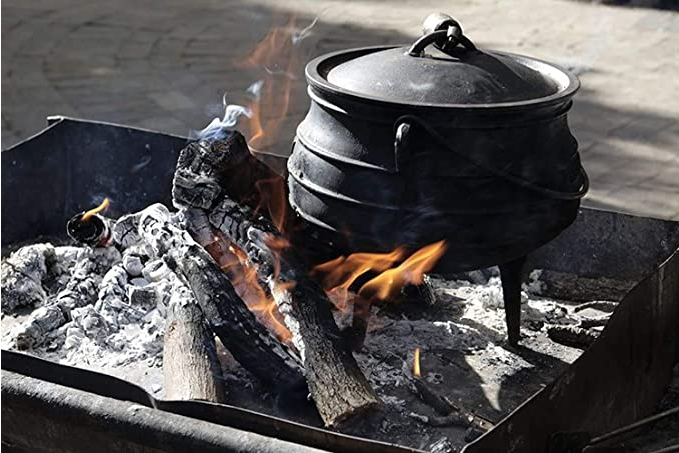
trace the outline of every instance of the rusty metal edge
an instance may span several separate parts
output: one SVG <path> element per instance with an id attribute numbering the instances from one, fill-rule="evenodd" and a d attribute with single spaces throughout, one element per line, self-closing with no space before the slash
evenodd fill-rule
<path id="1" fill-rule="evenodd" d="M 203 442 L 203 431 L 227 428 L 234 431 L 242 442 L 238 451 L 329 451 L 347 453 L 356 452 L 415 453 L 419 450 L 332 432 L 289 421 L 233 406 L 199 401 L 173 401 L 156 399 L 139 386 L 108 375 L 52 362 L 22 353 L 3 349 L 1 353 L 2 373 L 2 418 L 19 423 L 2 430 L 2 441 L 24 442 L 23 447 L 33 451 L 48 444 L 34 444 L 36 438 L 43 442 L 45 434 L 53 436 L 53 443 L 67 446 L 71 437 L 69 426 L 88 426 L 104 448 L 122 442 L 138 445 L 138 419 L 128 411 L 133 407 L 144 408 L 152 440 L 160 442 L 155 447 L 165 451 L 179 451 L 165 441 L 166 437 L 183 439 L 187 432 L 170 422 L 163 424 L 164 417 L 174 415 L 186 417 L 184 422 L 190 424 L 197 434 L 196 442 Z M 106 408 L 101 406 L 109 405 L 117 411 L 111 415 L 117 426 L 126 426 L 130 430 L 111 431 L 108 437 L 101 435 L 100 430 L 108 431 L 104 423 L 98 419 L 105 416 Z M 260 446 L 260 437 L 269 438 L 282 449 L 266 450 L 251 449 L 252 442 Z M 40 423 L 30 423 L 36 416 L 52 422 L 56 428 L 47 433 Z M 222 449 L 234 444 L 225 445 L 220 437 L 214 437 L 215 445 Z M 70 419 L 71 425 L 61 423 L 61 419 Z M 29 402 L 34 408 L 29 411 L 24 408 Z M 154 446 L 150 441 L 144 444 L 146 449 Z M 50 392 L 56 392 L 60 397 L 53 397 Z M 19 431 L 23 436 L 17 437 Z"/>
<path id="2" fill-rule="evenodd" d="M 657 269 L 631 289 L 622 300 L 598 340 L 586 351 L 556 380 L 532 396 L 506 417 L 491 430 L 464 448 L 461 453 L 498 452 L 529 452 L 548 451 L 551 436 L 556 433 L 581 432 L 597 435 L 633 422 L 654 412 L 672 376 L 672 369 L 677 357 L 679 326 L 679 250 L 675 250 Z"/>

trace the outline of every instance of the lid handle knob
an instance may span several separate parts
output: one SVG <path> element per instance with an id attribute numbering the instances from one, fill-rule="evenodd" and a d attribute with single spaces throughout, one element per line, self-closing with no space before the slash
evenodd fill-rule
<path id="1" fill-rule="evenodd" d="M 424 49 L 431 44 L 448 55 L 455 56 L 455 48 L 460 44 L 468 50 L 476 50 L 476 46 L 464 35 L 460 24 L 450 16 L 442 13 L 433 13 L 426 18 L 423 24 L 423 36 L 416 41 L 411 47 L 408 52 L 409 55 L 419 57 L 423 56 Z"/>

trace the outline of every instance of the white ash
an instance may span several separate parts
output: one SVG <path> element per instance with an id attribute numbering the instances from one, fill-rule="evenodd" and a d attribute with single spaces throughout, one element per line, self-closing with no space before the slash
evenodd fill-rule
<path id="1" fill-rule="evenodd" d="M 499 275 L 495 274 L 488 279 L 486 284 L 478 284 L 463 280 L 450 281 L 432 278 L 432 282 L 439 299 L 439 304 L 457 304 L 458 315 L 446 320 L 412 319 L 393 319 L 383 316 L 374 307 L 363 351 L 357 354 L 357 359 L 374 387 L 378 390 L 391 386 L 401 386 L 409 383 L 404 370 L 412 366 L 414 347 L 421 347 L 424 354 L 429 348 L 459 351 L 468 356 L 477 356 L 490 364 L 501 374 L 509 374 L 533 366 L 518 355 L 508 351 L 502 347 L 506 338 L 506 324 L 502 288 Z M 533 273 L 522 291 L 522 334 L 524 338 L 534 337 L 545 331 L 545 326 L 552 324 L 576 324 L 577 320 L 564 303 L 540 297 L 532 292 L 540 290 L 539 273 Z M 424 378 L 433 383 L 441 383 L 442 376 L 431 374 Z"/>
<path id="2" fill-rule="evenodd" d="M 30 349 L 31 353 L 61 363 L 101 370 L 124 376 L 127 364 L 140 363 L 145 367 L 158 368 L 161 364 L 166 308 L 171 298 L 191 298 L 192 294 L 154 253 L 149 244 L 138 242 L 142 237 L 130 227 L 138 227 L 141 213 L 124 217 L 122 226 L 113 226 L 121 241 L 110 247 L 101 248 L 77 247 L 55 247 L 50 244 L 38 244 L 20 249 L 3 263 L 3 274 L 14 271 L 17 263 L 23 263 L 23 278 L 6 285 L 3 278 L 3 311 L 14 312 L 18 306 L 26 304 L 25 298 L 17 304 L 14 299 L 6 298 L 4 294 L 31 286 L 31 290 L 41 295 L 30 302 L 37 306 L 29 315 L 4 316 L 2 346 L 8 348 Z M 159 212 L 158 206 L 154 206 L 151 212 Z M 48 286 L 48 276 L 54 277 Z M 158 245 L 162 238 L 153 240 Z M 161 209 L 161 214 L 170 215 Z"/>
<path id="3" fill-rule="evenodd" d="M 11 317 L 3 317 L 3 347 L 29 347 L 34 354 L 69 365 L 85 366 L 127 378 L 131 365 L 141 364 L 143 369 L 160 371 L 166 312 L 171 300 L 192 298 L 191 292 L 159 257 L 169 250 L 178 254 L 194 241 L 184 228 L 188 217 L 171 213 L 163 205 L 153 205 L 141 212 L 125 216 L 112 228 L 116 243 L 111 247 L 92 249 L 85 247 L 54 247 L 49 244 L 37 244 L 17 251 L 15 260 L 30 271 L 27 283 L 16 281 L 7 287 L 3 284 L 3 311 L 10 311 L 27 302 L 8 303 L 4 293 L 17 288 L 31 287 L 34 294 L 45 293 L 31 302 L 37 306 L 29 316 L 8 332 L 5 326 Z M 374 308 L 363 350 L 355 355 L 367 377 L 385 402 L 397 412 L 405 414 L 408 398 L 392 391 L 408 383 L 408 368 L 412 366 L 414 347 L 420 347 L 425 355 L 432 349 L 459 351 L 480 374 L 491 373 L 500 378 L 535 366 L 504 347 L 506 328 L 501 282 L 496 268 L 466 274 L 468 280 L 431 279 L 438 299 L 437 307 L 445 306 L 456 313 L 434 318 L 408 319 L 403 316 L 394 320 Z M 583 316 L 564 303 L 540 297 L 543 288 L 539 272 L 533 272 L 522 293 L 522 334 L 526 339 L 543 334 L 547 326 L 555 324 L 577 324 Z M 444 375 L 424 369 L 423 377 L 433 385 L 448 384 Z M 352 316 L 340 315 L 341 324 L 349 324 Z M 157 381 L 139 382 L 150 390 Z M 274 296 L 280 296 L 272 284 Z M 576 358 L 575 352 L 566 359 Z M 7 259 L 3 264 L 4 275 Z"/>
<path id="4" fill-rule="evenodd" d="M 94 303 L 102 273 L 114 263 L 120 260 L 120 253 L 115 249 L 97 249 L 79 255 L 83 258 L 70 268 L 70 275 L 64 288 L 55 295 L 45 298 L 42 306 L 32 312 L 23 324 L 15 329 L 13 335 L 18 348 L 25 349 L 35 348 L 44 342 L 56 339 L 54 332 L 67 322 L 73 309 Z M 68 267 L 68 262 L 60 266 Z M 68 257 L 73 256 L 66 253 Z"/>
<path id="5" fill-rule="evenodd" d="M 20 307 L 35 306 L 41 305 L 47 296 L 42 283 L 48 272 L 47 255 L 54 255 L 54 247 L 50 244 L 37 244 L 23 247 L 10 255 L 2 264 L 2 308 L 2 313 L 9 313 Z"/>

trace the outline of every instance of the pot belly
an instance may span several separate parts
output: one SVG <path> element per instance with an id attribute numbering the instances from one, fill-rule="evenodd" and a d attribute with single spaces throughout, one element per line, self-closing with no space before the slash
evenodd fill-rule
<path id="1" fill-rule="evenodd" d="M 292 154 L 288 162 L 290 201 L 295 210 L 324 241 L 332 242 L 335 253 L 387 251 L 401 245 L 415 248 L 443 239 L 448 240 L 448 251 L 435 270 L 439 273 L 456 272 L 504 263 L 524 255 L 554 238 L 576 218 L 580 200 L 563 200 L 546 197 L 489 173 L 464 157 L 445 149 L 421 131 L 412 133 L 405 156 L 394 155 L 393 146 L 380 145 L 373 155 L 383 159 L 366 162 L 353 158 L 365 151 L 350 156 L 351 148 L 343 140 L 352 129 L 352 143 L 375 143 L 374 138 L 356 132 L 347 118 L 330 127 L 325 116 L 325 129 L 312 128 L 313 114 L 300 126 Z M 473 129 L 453 130 L 457 146 L 488 164 L 548 187 L 578 187 L 580 178 L 577 145 L 569 132 L 564 118 L 556 118 L 536 130 L 534 126 L 482 132 Z M 321 147 L 303 133 L 312 129 L 324 139 Z M 501 150 L 488 145 L 497 141 L 507 145 Z M 371 136 L 383 137 L 383 126 Z M 370 125 L 364 124 L 358 130 L 365 134 Z M 380 165 L 381 161 L 395 165 Z"/>

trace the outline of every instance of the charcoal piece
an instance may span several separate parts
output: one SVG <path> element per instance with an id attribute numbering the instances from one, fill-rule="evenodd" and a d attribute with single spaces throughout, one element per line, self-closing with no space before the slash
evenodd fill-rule
<path id="1" fill-rule="evenodd" d="M 64 312 L 58 304 L 54 304 L 41 307 L 34 311 L 26 322 L 20 326 L 15 336 L 16 347 L 20 350 L 26 350 L 35 348 L 44 342 L 50 333 L 64 325 L 68 320 Z"/>
<path id="2" fill-rule="evenodd" d="M 163 386 L 166 399 L 183 400 L 203 400 L 213 402 L 224 402 L 224 382 L 215 347 L 214 337 L 208 326 L 201 310 L 188 289 L 184 288 L 174 291 L 167 310 L 166 327 L 164 338 L 163 365 Z"/>
<path id="3" fill-rule="evenodd" d="M 143 265 L 142 258 L 138 255 L 129 253 L 125 253 L 123 257 L 123 266 L 129 276 L 133 277 L 137 277 L 142 275 Z"/>
<path id="4" fill-rule="evenodd" d="M 601 311 L 609 313 L 613 313 L 618 306 L 618 302 L 606 301 L 590 301 L 578 305 L 573 308 L 573 312 L 576 313 L 589 309 Z"/>
<path id="5" fill-rule="evenodd" d="M 68 236 L 78 243 L 93 247 L 105 247 L 113 245 L 111 229 L 116 221 L 109 219 L 97 214 L 92 215 L 89 219 L 83 220 L 84 213 L 80 213 L 72 217 L 67 223 L 66 229 Z"/>
<path id="6" fill-rule="evenodd" d="M 112 228 L 112 237 L 115 243 L 119 245 L 121 248 L 125 249 L 142 241 L 138 231 L 138 214 L 128 214 L 119 218 Z"/>
<path id="7" fill-rule="evenodd" d="M 248 258 L 255 267 L 261 284 L 269 288 L 288 327 L 292 333 L 294 343 L 303 355 L 307 381 L 311 395 L 326 426 L 337 426 L 353 417 L 381 406 L 381 402 L 366 379 L 344 341 L 331 313 L 331 304 L 322 288 L 306 275 L 306 267 L 269 220 L 255 214 L 247 207 L 239 204 L 225 196 L 210 213 L 210 222 L 247 254 Z"/>
<path id="8" fill-rule="evenodd" d="M 113 332 L 119 330 L 120 320 L 138 319 L 141 315 L 141 313 L 130 312 L 130 306 L 128 298 L 126 286 L 128 282 L 128 276 L 123 264 L 119 264 L 112 267 L 104 276 L 101 281 L 94 309 L 100 314 L 110 327 Z"/>
<path id="9" fill-rule="evenodd" d="M 98 341 L 104 341 L 106 336 L 111 332 L 109 325 L 103 316 L 91 305 L 88 305 L 80 308 L 76 308 L 71 311 L 71 316 L 74 326 L 80 329 L 88 338 L 97 340 Z"/>
<path id="10" fill-rule="evenodd" d="M 39 306 L 44 303 L 47 295 L 43 286 L 43 279 L 47 276 L 49 256 L 54 260 L 55 248 L 49 244 L 36 244 L 23 247 L 11 254 L 9 258 L 2 261 L 2 282 L 1 287 L 2 313 L 10 313 L 21 307 L 34 306 Z"/>
<path id="11" fill-rule="evenodd" d="M 171 224 L 169 211 L 163 205 L 157 204 L 149 207 L 139 214 L 139 234 L 154 250 L 157 255 L 164 258 L 168 268 L 178 276 L 191 290 L 212 330 L 239 363 L 256 377 L 278 391 L 300 390 L 305 388 L 302 367 L 295 355 L 261 325 L 236 292 L 228 278 L 205 250 L 195 242 L 187 232 Z"/>
<path id="12" fill-rule="evenodd" d="M 70 319 L 70 314 L 73 309 L 84 306 L 94 304 L 97 299 L 99 285 L 102 279 L 102 274 L 120 260 L 120 254 L 113 248 L 106 248 L 93 251 L 73 267 L 71 278 L 67 284 L 65 289 L 58 293 L 54 299 L 48 301 L 47 305 L 32 312 L 28 319 L 18 328 L 15 337 L 16 344 L 19 349 L 30 349 L 41 345 L 47 338 L 50 333 L 67 323 Z"/>
<path id="13" fill-rule="evenodd" d="M 581 349 L 587 349 L 598 337 L 598 333 L 590 329 L 586 329 L 576 326 L 571 326 L 556 325 L 552 326 L 549 326 L 547 330 L 548 337 L 553 341 L 564 345 Z"/>
<path id="14" fill-rule="evenodd" d="M 250 153 L 244 138 L 239 132 L 234 131 L 223 140 L 207 141 L 203 140 L 190 143 L 180 153 L 174 177 L 172 193 L 174 206 L 178 208 L 196 208 L 209 209 L 223 193 L 227 193 L 244 203 L 254 204 L 258 203 L 258 195 L 253 182 L 272 177 L 273 173 Z"/>
<path id="15" fill-rule="evenodd" d="M 585 276 L 548 270 L 542 270 L 540 277 L 540 281 L 545 288 L 540 294 L 548 297 L 579 302 L 586 302 L 595 299 L 603 301 L 620 301 L 635 284 L 635 282 L 630 280 L 622 280 L 602 277 L 596 278 L 589 278 Z"/>

